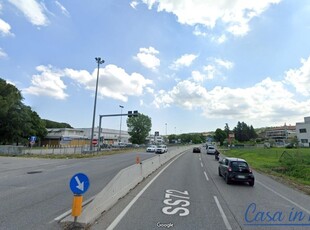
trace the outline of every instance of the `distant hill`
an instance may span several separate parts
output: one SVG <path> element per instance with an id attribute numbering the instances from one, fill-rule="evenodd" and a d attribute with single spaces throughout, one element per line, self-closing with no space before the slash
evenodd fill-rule
<path id="1" fill-rule="evenodd" d="M 45 122 L 46 126 L 46 128 L 73 128 L 70 124 L 61 122 L 57 122 L 45 119 L 41 119 Z"/>

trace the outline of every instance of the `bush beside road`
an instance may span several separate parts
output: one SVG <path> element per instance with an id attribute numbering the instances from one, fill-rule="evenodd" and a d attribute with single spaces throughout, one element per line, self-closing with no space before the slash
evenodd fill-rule
<path id="1" fill-rule="evenodd" d="M 273 148 L 265 149 L 251 148 L 249 149 L 233 149 L 222 151 L 223 155 L 242 158 L 248 161 L 252 168 L 260 172 L 270 175 L 283 182 L 301 190 L 309 195 L 310 195 L 310 149 L 306 148 L 291 149 L 281 148 Z"/>

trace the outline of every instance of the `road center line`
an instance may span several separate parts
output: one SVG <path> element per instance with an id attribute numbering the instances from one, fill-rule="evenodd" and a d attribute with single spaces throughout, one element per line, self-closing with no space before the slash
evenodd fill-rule
<path id="1" fill-rule="evenodd" d="M 256 182 L 260 184 L 264 187 L 272 192 L 277 195 L 289 202 L 296 206 L 302 210 L 306 212 L 310 215 L 310 211 L 300 205 L 293 201 L 283 195 L 282 195 L 271 188 L 263 184 L 262 182 L 256 181 Z"/>
<path id="2" fill-rule="evenodd" d="M 133 205 L 140 197 L 151 184 L 160 176 L 163 171 L 167 168 L 177 159 L 185 153 L 185 152 L 181 154 L 174 159 L 159 172 L 144 188 L 137 194 L 134 198 L 123 210 L 109 226 L 107 229 L 108 230 L 113 230 L 118 224 L 126 214 Z"/>
<path id="3" fill-rule="evenodd" d="M 218 200 L 216 196 L 214 196 L 214 199 L 219 210 L 225 225 L 227 230 L 232 230 L 232 228 L 228 221 L 228 220 Z"/>
<path id="4" fill-rule="evenodd" d="M 202 161 L 200 164 L 201 164 L 201 167 L 203 167 Z"/>
<path id="5" fill-rule="evenodd" d="M 209 179 L 207 174 L 204 170 L 204 174 L 205 176 L 207 181 L 209 181 Z"/>

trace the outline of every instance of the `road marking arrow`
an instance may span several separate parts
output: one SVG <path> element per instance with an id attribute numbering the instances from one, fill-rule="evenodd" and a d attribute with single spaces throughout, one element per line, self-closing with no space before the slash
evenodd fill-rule
<path id="1" fill-rule="evenodd" d="M 78 177 L 79 176 L 75 176 L 75 179 L 78 185 L 75 187 L 82 191 L 84 191 L 84 182 L 81 183 Z"/>

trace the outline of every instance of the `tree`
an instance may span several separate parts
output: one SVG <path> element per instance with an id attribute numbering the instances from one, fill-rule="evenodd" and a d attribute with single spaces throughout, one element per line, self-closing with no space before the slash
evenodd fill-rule
<path id="1" fill-rule="evenodd" d="M 249 127 L 246 123 L 238 121 L 237 125 L 234 129 L 235 137 L 235 139 L 241 142 L 248 141 L 257 137 L 257 135 L 252 125 Z"/>
<path id="2" fill-rule="evenodd" d="M 21 122 L 20 114 L 23 105 L 21 101 L 23 99 L 20 92 L 14 85 L 6 83 L 6 81 L 0 78 L 0 135 L 0 142 L 3 144 L 11 143 L 14 141 L 18 142 L 18 138 L 21 130 L 20 126 L 22 121 Z"/>
<path id="3" fill-rule="evenodd" d="M 229 137 L 230 129 L 227 122 L 226 124 L 225 122 L 225 125 L 224 130 L 226 134 L 226 138 L 228 138 Z"/>
<path id="4" fill-rule="evenodd" d="M 45 119 L 42 120 L 45 122 L 46 126 L 46 128 L 73 128 L 70 124 L 66 123 L 62 123 L 64 122 L 60 123 L 58 122 Z"/>
<path id="5" fill-rule="evenodd" d="M 44 137 L 47 132 L 44 123 L 36 112 L 32 111 L 31 107 L 24 105 L 22 102 L 23 99 L 19 90 L 14 86 L 10 84 L 6 83 L 6 81 L 0 78 L 0 138 L 0 144 L 9 144 L 16 143 L 18 146 L 20 143 L 25 144 L 29 142 L 28 138 L 31 136 L 35 136 L 39 137 L 39 139 Z"/>
<path id="6" fill-rule="evenodd" d="M 226 135 L 225 131 L 221 130 L 223 129 L 218 128 L 218 130 L 217 128 L 214 135 L 214 139 L 219 142 L 220 142 L 221 147 L 222 146 L 225 139 L 226 139 Z"/>
<path id="7" fill-rule="evenodd" d="M 151 118 L 145 115 L 141 114 L 140 114 L 137 116 L 128 117 L 127 121 L 128 133 L 130 136 L 130 141 L 134 144 L 144 144 L 146 139 L 148 136 L 152 126 L 151 119 Z"/>

